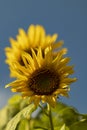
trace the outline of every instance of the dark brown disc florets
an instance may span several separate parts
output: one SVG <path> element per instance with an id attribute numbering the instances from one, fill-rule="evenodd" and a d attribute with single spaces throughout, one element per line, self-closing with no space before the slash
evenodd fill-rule
<path id="1" fill-rule="evenodd" d="M 32 74 L 29 80 L 29 88 L 37 95 L 50 95 L 57 89 L 58 89 L 60 82 L 59 76 L 58 75 L 55 71 L 48 69 L 43 68 L 38 70 L 37 70 L 34 72 Z"/>

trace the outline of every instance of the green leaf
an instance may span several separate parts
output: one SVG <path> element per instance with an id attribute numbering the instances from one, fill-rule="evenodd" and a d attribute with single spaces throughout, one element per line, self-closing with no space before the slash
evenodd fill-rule
<path id="1" fill-rule="evenodd" d="M 29 120 L 25 119 L 24 119 L 22 120 L 21 120 L 18 126 L 17 130 L 29 130 Z"/>
<path id="2" fill-rule="evenodd" d="M 62 130 L 69 130 L 69 129 L 65 124 L 59 129 Z"/>
<path id="3" fill-rule="evenodd" d="M 20 95 L 14 95 L 8 100 L 8 104 L 13 105 L 19 104 L 21 102 L 22 98 Z"/>
<path id="4" fill-rule="evenodd" d="M 9 116 L 8 115 L 9 119 L 10 119 L 17 114 L 20 110 L 20 104 L 22 100 L 22 97 L 19 95 L 14 95 L 8 100 L 8 104 Z"/>
<path id="5" fill-rule="evenodd" d="M 37 130 L 41 130 L 45 130 L 50 127 L 49 118 L 50 117 L 48 117 L 44 114 L 39 114 L 39 117 L 37 118 L 35 118 L 34 123 L 34 127 L 33 128 Z M 42 124 L 43 124 L 43 125 L 42 126 Z M 42 128 L 43 128 L 44 129 L 42 129 Z"/>
<path id="6" fill-rule="evenodd" d="M 87 120 L 83 119 L 82 120 L 73 124 L 70 128 L 70 130 L 87 130 Z"/>
<path id="7" fill-rule="evenodd" d="M 70 106 L 68 106 L 62 103 L 58 102 L 55 108 L 52 109 L 53 115 L 53 121 L 55 126 L 59 126 L 60 124 L 60 126 L 64 124 L 64 123 L 68 126 L 72 125 L 73 123 L 79 121 L 80 117 L 80 116 L 76 109 Z"/>
<path id="8" fill-rule="evenodd" d="M 19 95 L 15 94 L 17 95 L 13 95 L 8 101 L 8 106 L 9 116 L 8 114 L 9 119 L 13 118 L 15 115 L 25 107 L 29 105 L 29 98 L 24 99 Z"/>
<path id="9" fill-rule="evenodd" d="M 6 130 L 15 130 L 17 126 L 20 121 L 21 120 L 25 118 L 29 119 L 31 115 L 31 113 L 35 110 L 35 106 L 36 105 L 32 104 L 26 107 L 22 110 L 16 115 L 10 120 L 12 121 L 9 121 L 7 125 Z"/>
<path id="10" fill-rule="evenodd" d="M 54 130 L 71 130 L 64 124 L 61 126 L 54 127 Z"/>
<path id="11" fill-rule="evenodd" d="M 78 113 L 73 109 L 75 108 L 70 107 L 66 107 L 68 108 L 64 109 L 60 115 L 65 123 L 67 124 L 65 125 L 69 125 L 68 126 L 74 123 L 75 121 L 76 123 L 79 119 L 80 118 Z"/>
<path id="12" fill-rule="evenodd" d="M 69 107 L 67 105 L 61 102 L 57 102 L 56 107 L 55 107 L 51 109 L 55 112 L 59 112 L 58 113 L 60 112 L 67 107 Z"/>
<path id="13" fill-rule="evenodd" d="M 4 128 L 8 121 L 8 107 L 7 106 L 5 107 L 1 110 L 0 111 L 0 130 L 2 130 Z"/>

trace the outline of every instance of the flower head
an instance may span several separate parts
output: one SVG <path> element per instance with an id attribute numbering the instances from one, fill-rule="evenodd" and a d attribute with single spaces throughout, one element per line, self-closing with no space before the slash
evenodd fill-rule
<path id="1" fill-rule="evenodd" d="M 38 25 L 34 26 L 36 25 L 31 25 L 28 29 L 28 30 L 26 33 L 23 29 L 19 29 L 19 33 L 16 38 L 16 40 L 12 38 L 10 38 L 11 47 L 7 47 L 5 48 L 6 54 L 7 57 L 6 62 L 9 66 L 10 70 L 10 76 L 12 77 L 16 77 L 11 69 L 11 66 L 14 61 L 18 62 L 22 65 L 24 65 L 21 55 L 23 51 L 27 52 L 28 54 L 32 55 L 31 48 L 33 48 L 36 54 L 37 52 L 37 48 L 40 47 L 41 47 L 41 49 L 44 53 L 44 49 L 49 46 L 53 47 L 51 48 L 53 49 L 58 48 L 62 46 L 63 42 L 62 40 L 58 42 L 56 42 L 57 38 L 57 34 L 51 35 L 53 36 L 49 35 L 46 35 L 45 30 L 43 27 L 43 26 Z"/>
<path id="2" fill-rule="evenodd" d="M 16 80 L 12 82 L 5 86 L 7 87 L 11 86 L 12 88 L 10 89 L 14 92 L 21 92 L 22 96 L 25 97 L 30 97 L 30 101 L 33 101 L 37 106 L 41 100 L 43 102 L 48 102 L 50 105 L 54 107 L 56 103 L 56 100 L 59 95 L 66 96 L 68 96 L 68 91 L 70 90 L 69 86 L 72 82 L 76 81 L 76 78 L 69 78 L 69 75 L 73 74 L 73 66 L 71 66 L 67 65 L 70 59 L 71 58 L 65 57 L 64 58 L 64 54 L 68 53 L 66 48 L 59 50 L 56 56 L 54 57 L 51 46 L 44 49 L 44 57 L 43 54 L 41 47 L 39 47 L 36 54 L 34 49 L 31 49 L 32 55 L 32 56 L 29 54 L 25 52 L 22 53 L 22 57 L 21 55 L 24 65 L 23 67 L 18 61 L 14 61 L 13 66 L 11 66 L 12 70 L 15 74 L 17 76 L 17 80 Z"/>

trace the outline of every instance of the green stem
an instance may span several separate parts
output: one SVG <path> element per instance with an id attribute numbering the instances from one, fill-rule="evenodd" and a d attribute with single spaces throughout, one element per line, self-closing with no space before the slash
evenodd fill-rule
<path id="1" fill-rule="evenodd" d="M 47 104 L 48 106 L 48 114 L 43 107 L 39 104 L 39 106 L 47 117 L 49 117 L 50 125 L 51 130 L 55 130 L 54 129 L 53 123 L 52 116 L 51 108 L 49 104 Z"/>
<path id="2" fill-rule="evenodd" d="M 42 110 L 46 116 L 50 116 L 48 114 L 43 107 L 39 104 L 39 106 Z"/>
<path id="3" fill-rule="evenodd" d="M 50 105 L 48 104 L 49 117 L 50 122 L 51 130 L 54 130 L 53 122 L 52 118 L 52 114 Z"/>

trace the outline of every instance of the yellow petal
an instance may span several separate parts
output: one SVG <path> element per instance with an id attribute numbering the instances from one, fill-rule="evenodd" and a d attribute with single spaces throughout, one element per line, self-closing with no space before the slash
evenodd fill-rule
<path id="1" fill-rule="evenodd" d="M 29 41 L 32 45 L 34 43 L 35 33 L 35 26 L 33 25 L 31 25 L 28 30 L 28 35 Z"/>
<path id="2" fill-rule="evenodd" d="M 48 104 L 49 102 L 49 106 L 50 105 L 53 107 L 55 107 L 56 103 L 56 100 L 54 96 L 46 96 L 45 99 Z"/>
<path id="3" fill-rule="evenodd" d="M 64 43 L 64 41 L 62 40 L 58 42 L 53 44 L 52 45 L 53 50 L 56 49 L 60 48 Z"/>
<path id="4" fill-rule="evenodd" d="M 28 97 L 33 95 L 34 93 L 33 92 L 29 90 L 30 91 L 22 92 L 22 96 L 25 97 L 27 97 L 28 95 Z"/>
<path id="5" fill-rule="evenodd" d="M 58 36 L 58 34 L 54 34 L 51 38 L 51 43 L 54 43 L 56 40 Z"/>
<path id="6" fill-rule="evenodd" d="M 12 48 L 17 48 L 19 46 L 17 42 L 17 41 L 12 38 L 9 39 L 9 40 L 11 44 Z"/>
<path id="7" fill-rule="evenodd" d="M 5 88 L 12 86 L 14 86 L 14 87 L 18 85 L 19 83 L 19 85 L 23 83 L 22 82 L 21 80 L 16 80 L 6 85 Z"/>
<path id="8" fill-rule="evenodd" d="M 43 49 L 46 43 L 45 42 L 45 31 L 43 27 L 41 25 L 40 28 L 40 32 L 41 30 L 40 39 L 40 45 Z"/>
<path id="9" fill-rule="evenodd" d="M 64 80 L 63 78 L 61 82 L 67 84 L 67 85 L 71 84 L 71 83 L 76 81 L 78 79 L 76 78 L 64 78 Z"/>
<path id="10" fill-rule="evenodd" d="M 52 49 L 53 48 L 49 47 L 45 49 L 45 63 L 47 64 L 51 64 L 52 62 L 53 57 L 52 53 Z"/>
<path id="11" fill-rule="evenodd" d="M 26 59 L 27 62 L 25 63 L 28 64 L 32 67 L 33 71 L 35 68 L 34 64 L 34 60 L 33 60 L 31 55 L 25 52 L 23 52 L 22 55 L 22 57 Z"/>
<path id="12" fill-rule="evenodd" d="M 22 45 L 22 42 L 26 49 L 27 48 L 29 47 L 28 38 L 26 32 L 22 29 L 19 29 L 19 35 L 22 41 L 21 42 Z"/>
<path id="13" fill-rule="evenodd" d="M 32 53 L 32 55 L 34 62 L 35 68 L 38 69 L 39 67 L 39 66 L 38 62 L 37 57 L 33 49 L 31 49 Z"/>
<path id="14" fill-rule="evenodd" d="M 40 46 L 38 49 L 37 56 L 37 58 L 39 66 L 40 68 L 41 66 L 42 65 L 44 60 L 41 48 Z"/>

